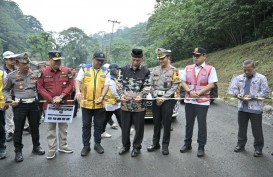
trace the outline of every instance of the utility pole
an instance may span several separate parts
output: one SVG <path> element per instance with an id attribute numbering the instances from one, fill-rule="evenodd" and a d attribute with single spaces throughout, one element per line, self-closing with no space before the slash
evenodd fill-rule
<path id="1" fill-rule="evenodd" d="M 116 20 L 114 22 L 113 20 L 109 20 L 107 21 L 112 23 L 112 30 L 110 40 L 108 54 L 107 63 L 110 63 L 110 57 L 111 45 L 113 37 L 113 31 L 115 23 L 119 24 L 121 23 Z"/>

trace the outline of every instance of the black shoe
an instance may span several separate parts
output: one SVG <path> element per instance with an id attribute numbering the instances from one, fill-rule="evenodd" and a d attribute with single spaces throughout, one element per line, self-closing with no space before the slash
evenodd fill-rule
<path id="1" fill-rule="evenodd" d="M 13 140 L 13 133 L 8 133 L 8 135 L 6 139 L 7 142 L 9 142 Z"/>
<path id="2" fill-rule="evenodd" d="M 164 155 L 168 155 L 169 154 L 169 150 L 168 147 L 163 147 L 162 150 L 162 154 Z"/>
<path id="3" fill-rule="evenodd" d="M 140 149 L 133 149 L 131 153 L 131 157 L 137 157 L 139 155 L 140 151 Z"/>
<path id="4" fill-rule="evenodd" d="M 119 155 L 122 155 L 129 151 L 131 149 L 128 147 L 122 147 L 119 152 Z"/>
<path id="5" fill-rule="evenodd" d="M 190 146 L 184 145 L 185 146 L 181 147 L 180 152 L 183 153 L 184 153 L 192 149 L 192 148 L 191 144 Z"/>
<path id="6" fill-rule="evenodd" d="M 22 162 L 23 160 L 23 156 L 21 151 L 17 152 L 16 151 L 15 157 L 15 161 L 18 162 Z"/>
<path id="7" fill-rule="evenodd" d="M 99 154 L 103 154 L 104 153 L 104 149 L 100 144 L 96 143 L 94 146 L 94 150 L 96 150 Z"/>
<path id="8" fill-rule="evenodd" d="M 29 133 L 31 133 L 30 127 L 26 127 L 28 128 L 24 128 L 23 131 L 25 131 Z"/>
<path id="9" fill-rule="evenodd" d="M 204 148 L 198 148 L 197 157 L 203 157 L 205 155 L 205 151 Z"/>
<path id="10" fill-rule="evenodd" d="M 87 156 L 88 154 L 91 150 L 92 149 L 88 146 L 84 146 L 81 152 L 81 156 Z"/>
<path id="11" fill-rule="evenodd" d="M 152 145 L 147 148 L 148 153 L 149 152 L 152 152 L 158 149 L 160 149 L 160 145 L 158 144 L 156 145 Z"/>
<path id="12" fill-rule="evenodd" d="M 255 157 L 261 157 L 262 155 L 262 151 L 260 150 L 255 150 L 254 154 L 252 155 Z"/>
<path id="13" fill-rule="evenodd" d="M 238 146 L 238 145 L 234 148 L 234 152 L 241 152 L 245 150 L 245 147 L 243 146 Z"/>
<path id="14" fill-rule="evenodd" d="M 45 154 L 45 150 L 43 150 L 39 145 L 38 147 L 34 147 L 32 153 L 39 155 L 44 155 Z"/>
<path id="15" fill-rule="evenodd" d="M 4 148 L 2 149 L 0 149 L 0 159 L 5 159 L 6 157 L 6 149 Z"/>

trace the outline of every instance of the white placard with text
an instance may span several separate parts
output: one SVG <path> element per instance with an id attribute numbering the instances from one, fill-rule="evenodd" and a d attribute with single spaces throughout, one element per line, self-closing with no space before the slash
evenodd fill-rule
<path id="1" fill-rule="evenodd" d="M 74 111 L 74 105 L 62 105 L 58 108 L 56 108 L 52 105 L 54 104 L 48 104 L 45 116 L 44 122 L 67 123 L 72 123 Z"/>

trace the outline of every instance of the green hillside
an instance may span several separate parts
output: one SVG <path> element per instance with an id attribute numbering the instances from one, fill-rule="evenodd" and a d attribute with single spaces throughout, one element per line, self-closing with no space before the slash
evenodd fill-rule
<path id="1" fill-rule="evenodd" d="M 257 64 L 256 70 L 267 77 L 271 91 L 273 87 L 273 38 L 267 38 L 265 39 L 249 43 L 232 48 L 211 53 L 208 53 L 208 58 L 206 59 L 206 63 L 213 65 L 216 69 L 218 75 L 219 83 L 219 96 L 225 96 L 228 87 L 231 79 L 234 74 L 239 74 L 243 73 L 242 66 L 242 62 L 247 59 L 254 60 Z M 192 59 L 183 60 L 178 62 L 173 63 L 173 65 L 179 68 L 183 68 L 187 65 L 193 63 Z"/>

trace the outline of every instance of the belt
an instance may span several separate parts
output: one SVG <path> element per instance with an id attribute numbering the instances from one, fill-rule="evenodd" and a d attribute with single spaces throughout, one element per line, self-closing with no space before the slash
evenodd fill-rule
<path id="1" fill-rule="evenodd" d="M 16 103 L 17 102 L 28 103 L 32 103 L 37 100 L 35 99 L 37 98 L 31 98 L 25 99 L 19 98 L 15 98 Z"/>

